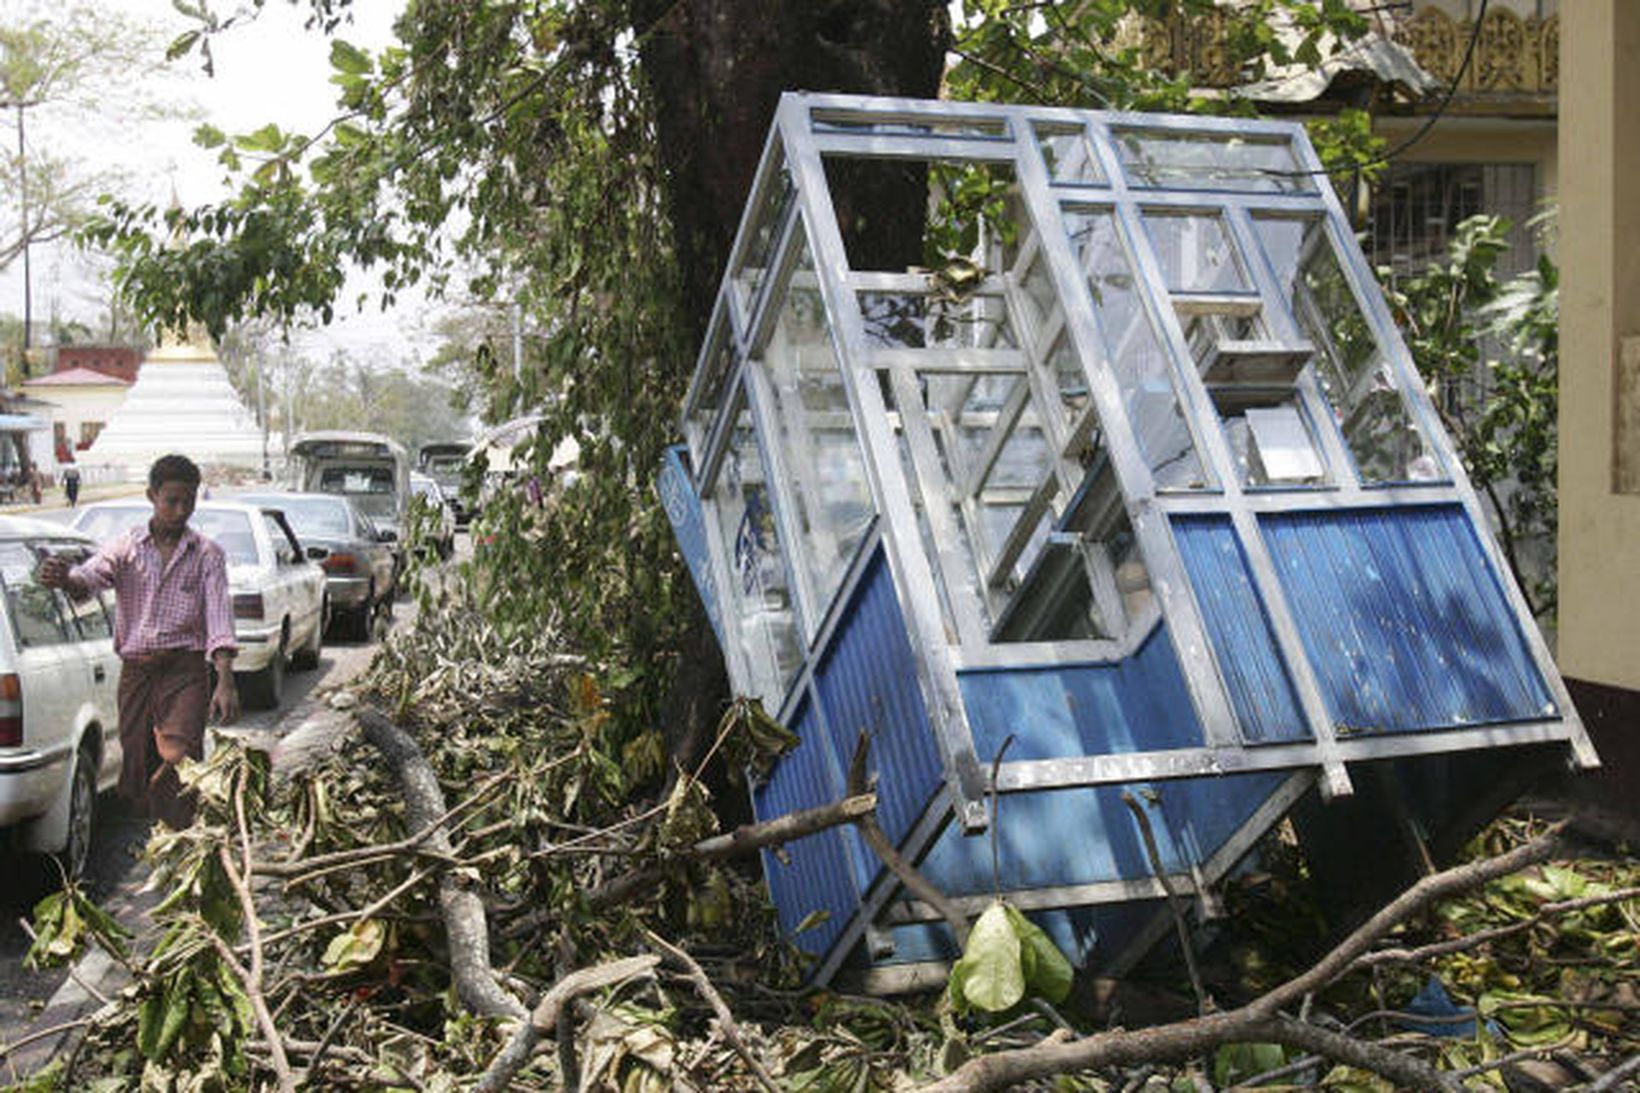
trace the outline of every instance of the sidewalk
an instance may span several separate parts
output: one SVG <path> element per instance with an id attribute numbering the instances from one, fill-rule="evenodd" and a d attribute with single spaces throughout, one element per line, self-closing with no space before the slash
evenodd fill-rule
<path id="1" fill-rule="evenodd" d="M 55 486 L 42 491 L 41 501 L 37 503 L 28 500 L 12 503 L 0 504 L 0 515 L 29 515 L 50 511 L 68 509 L 68 503 L 61 486 Z M 78 500 L 81 506 L 96 501 L 143 495 L 145 491 L 144 484 L 136 482 L 109 483 L 83 487 Z"/>

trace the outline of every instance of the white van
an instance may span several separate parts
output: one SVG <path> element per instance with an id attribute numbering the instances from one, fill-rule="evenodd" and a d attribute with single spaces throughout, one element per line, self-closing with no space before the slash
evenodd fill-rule
<path id="1" fill-rule="evenodd" d="M 98 793 L 116 785 L 121 765 L 117 712 L 119 661 L 112 647 L 113 604 L 111 592 L 77 602 L 37 582 L 39 560 L 48 552 L 80 560 L 95 546 L 88 537 L 60 524 L 21 517 L 0 517 L 0 824 L 12 849 L 56 854 L 69 874 L 77 877 L 87 858 Z"/>
<path id="2" fill-rule="evenodd" d="M 289 477 L 292 490 L 338 494 L 349 497 L 383 532 L 390 532 L 395 540 L 401 539 L 411 497 L 409 455 L 403 446 L 381 434 L 361 432 L 325 431 L 299 434 L 290 448 Z"/>

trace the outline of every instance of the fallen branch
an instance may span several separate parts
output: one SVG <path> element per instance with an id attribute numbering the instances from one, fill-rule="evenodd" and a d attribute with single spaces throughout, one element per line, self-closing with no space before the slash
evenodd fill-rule
<path id="1" fill-rule="evenodd" d="M 507 1044 L 492 1062 L 473 1089 L 473 1093 L 493 1093 L 508 1088 L 514 1075 L 526 1063 L 543 1036 L 554 1033 L 565 1008 L 581 995 L 605 988 L 649 972 L 660 962 L 660 956 L 645 954 L 579 970 L 560 979 L 542 998 L 528 1019 L 518 1024 Z"/>
<path id="2" fill-rule="evenodd" d="M 1140 831 L 1147 858 L 1155 878 L 1163 890 L 1166 905 L 1173 920 L 1189 978 L 1196 997 L 1199 1015 L 1211 1011 L 1212 1005 L 1195 957 L 1195 948 L 1181 899 L 1164 866 L 1151 823 L 1138 799 L 1125 789 L 1120 799 L 1133 815 Z"/>
<path id="3" fill-rule="evenodd" d="M 1386 963 L 1417 963 L 1427 959 L 1468 950 L 1489 942 L 1527 930 L 1550 917 L 1602 905 L 1640 898 L 1640 888 L 1631 887 L 1603 894 L 1545 904 L 1531 917 L 1499 927 L 1491 928 L 1458 938 L 1410 949 L 1402 948 L 1377 950 L 1360 956 L 1354 963 L 1354 968 L 1369 967 Z"/>
<path id="4" fill-rule="evenodd" d="M 698 963 L 688 953 L 666 941 L 652 931 L 645 930 L 645 935 L 648 941 L 662 952 L 667 959 L 681 968 L 714 1012 L 725 1039 L 747 1065 L 763 1088 L 770 1093 L 781 1093 L 771 1075 L 746 1043 L 726 1003 Z"/>
<path id="5" fill-rule="evenodd" d="M 460 1001 L 478 1016 L 524 1018 L 527 1011 L 518 1000 L 499 986 L 490 963 L 488 930 L 483 903 L 477 895 L 463 887 L 450 869 L 443 869 L 438 878 L 439 902 L 449 946 L 452 975 Z M 388 718 L 370 707 L 361 706 L 354 712 L 368 741 L 381 753 L 404 792 L 406 821 L 415 831 L 433 827 L 426 840 L 431 849 L 442 854 L 451 854 L 450 840 L 437 821 L 448 812 L 436 777 L 415 741 Z"/>
<path id="6" fill-rule="evenodd" d="M 480 782 L 474 792 L 411 835 L 392 843 L 368 845 L 308 858 L 256 864 L 255 875 L 285 879 L 294 884 L 310 880 L 340 867 L 362 865 L 408 853 L 420 851 L 423 844 L 436 833 L 485 801 L 493 789 L 504 784 L 510 775 L 506 772 L 499 772 Z M 450 855 L 427 852 L 438 860 L 449 862 L 453 860 Z"/>
<path id="7" fill-rule="evenodd" d="M 251 840 L 245 810 L 243 778 L 235 780 L 233 799 L 236 825 L 242 849 L 242 867 L 236 867 L 227 844 L 217 846 L 219 861 L 240 905 L 249 945 L 249 967 L 239 965 L 226 942 L 213 930 L 206 931 L 228 966 L 243 985 L 254 1017 L 269 1045 L 271 1064 L 282 1093 L 295 1093 L 295 1081 L 263 992 L 264 950 L 256 908 L 250 886 L 253 860 Z"/>
<path id="8" fill-rule="evenodd" d="M 937 911 L 952 931 L 959 950 L 966 948 L 969 931 L 968 919 L 954 902 L 929 881 L 902 856 L 878 823 L 873 811 L 857 818 L 854 822 L 863 839 L 883 864 L 907 890 Z M 866 761 L 869 738 L 863 731 L 859 736 L 848 774 L 848 791 L 852 796 L 866 793 Z"/>
<path id="9" fill-rule="evenodd" d="M 1240 1008 L 1202 1018 L 1132 1031 L 1116 1030 L 1068 1043 L 1047 1043 L 975 1058 L 927 1089 L 927 1093 L 977 1093 L 1065 1073 L 1108 1066 L 1183 1060 L 1237 1042 L 1275 1042 L 1374 1072 L 1413 1089 L 1453 1089 L 1450 1077 L 1419 1061 L 1347 1035 L 1324 1030 L 1279 1013 L 1353 969 L 1357 959 L 1377 939 L 1433 901 L 1472 888 L 1549 858 L 1563 824 L 1552 825 L 1543 835 L 1503 855 L 1462 865 L 1421 879 L 1345 939 L 1312 968 Z"/>

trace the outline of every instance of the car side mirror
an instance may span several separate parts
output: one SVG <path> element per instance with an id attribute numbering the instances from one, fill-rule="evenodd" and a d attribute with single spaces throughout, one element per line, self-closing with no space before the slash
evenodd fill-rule
<path id="1" fill-rule="evenodd" d="M 379 542 L 395 542 L 399 539 L 396 532 L 390 529 L 379 529 L 377 536 Z"/>
<path id="2" fill-rule="evenodd" d="M 307 559 L 314 561 L 321 561 L 328 557 L 329 553 L 327 548 L 316 546 L 308 546 L 305 552 Z"/>

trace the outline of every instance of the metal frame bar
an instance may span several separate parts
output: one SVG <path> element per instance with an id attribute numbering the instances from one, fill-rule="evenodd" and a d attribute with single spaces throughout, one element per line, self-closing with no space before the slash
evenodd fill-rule
<path id="1" fill-rule="evenodd" d="M 1306 742 L 1234 747 L 1205 747 L 1004 763 L 998 774 L 996 789 L 1003 793 L 1201 777 L 1256 771 L 1297 770 L 1322 766 L 1316 743 Z M 1574 733 L 1568 722 L 1558 719 L 1337 739 L 1336 756 L 1345 763 L 1565 741 L 1570 742 Z"/>
<path id="2" fill-rule="evenodd" d="M 829 312 L 842 363 L 845 387 L 860 424 L 860 438 L 880 521 L 889 529 L 885 552 L 910 629 L 909 638 L 918 666 L 918 682 L 945 767 L 959 820 L 966 826 L 984 825 L 984 783 L 949 654 L 943 614 L 931 564 L 921 548 L 921 535 L 909 486 L 902 471 L 899 448 L 871 361 L 872 351 L 850 278 L 847 259 L 820 153 L 809 137 L 809 109 L 817 99 L 787 94 L 777 108 L 775 122 L 797 190 L 797 206 L 805 220 L 822 297 Z"/>

